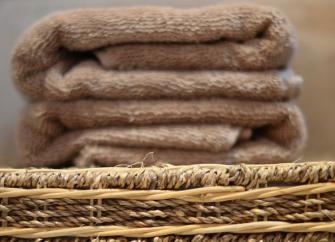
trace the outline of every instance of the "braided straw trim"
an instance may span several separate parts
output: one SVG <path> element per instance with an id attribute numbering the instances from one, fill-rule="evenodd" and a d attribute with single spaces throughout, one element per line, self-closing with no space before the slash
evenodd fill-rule
<path id="1" fill-rule="evenodd" d="M 136 238 L 114 237 L 100 237 L 92 239 L 93 238 L 74 238 L 68 237 L 41 239 L 28 239 L 12 238 L 6 237 L 0 239 L 1 242 L 61 242 L 331 242 L 335 240 L 335 234 L 319 232 L 317 233 L 278 233 L 270 233 L 248 234 L 217 234 L 203 235 L 185 236 L 175 235 L 163 236 L 151 238 Z"/>
<path id="2" fill-rule="evenodd" d="M 261 165 L 227 165 L 211 164 L 180 166 L 146 167 L 137 168 L 119 167 L 79 169 L 0 169 L 0 183 L 5 187 L 38 188 L 39 185 L 44 184 L 40 187 L 78 189 L 112 188 L 133 189 L 146 189 L 173 190 L 188 189 L 206 186 L 243 186 L 249 189 L 258 187 L 261 184 L 269 184 L 273 182 L 290 183 L 311 183 L 326 182 L 335 180 L 335 162 L 308 162 L 306 163 L 292 163 Z"/>
<path id="3" fill-rule="evenodd" d="M 59 198 L 82 199 L 109 199 L 114 198 L 144 200 L 158 200 L 179 198 L 181 197 L 187 199 L 188 197 L 197 199 L 197 196 L 210 193 L 217 194 L 225 194 L 227 193 L 245 191 L 244 187 L 240 186 L 233 186 L 227 187 L 217 186 L 215 187 L 209 187 L 199 188 L 187 190 L 178 191 L 158 190 L 133 190 L 111 189 L 78 190 L 61 189 L 53 188 L 30 189 L 10 188 L 0 188 L 0 198 L 27 197 L 42 199 Z"/>
<path id="4" fill-rule="evenodd" d="M 239 186 L 221 187 L 222 186 L 198 188 L 180 191 L 156 190 L 133 190 L 111 189 L 78 190 L 51 188 L 32 189 L 10 188 L 0 188 L 0 198 L 28 197 L 38 199 L 54 199 L 58 198 L 81 199 L 126 199 L 141 200 L 145 201 L 150 200 L 177 199 L 190 202 L 199 202 L 203 203 L 210 202 L 221 202 L 235 200 L 246 200 L 267 198 L 286 195 L 311 195 L 335 191 L 335 183 L 317 183 L 297 186 L 279 187 L 271 187 L 248 190 L 246 192 L 244 187 Z"/>
<path id="5" fill-rule="evenodd" d="M 274 222 L 267 221 L 263 222 L 254 222 L 241 224 L 225 225 L 209 225 L 205 224 L 191 225 L 185 225 L 165 226 L 142 228 L 135 228 L 123 226 L 86 226 L 71 228 L 9 228 L 2 228 L 0 231 L 0 236 L 8 236 L 22 238 L 47 238 L 67 236 L 80 237 L 93 237 L 116 236 L 120 236 L 144 238 L 169 235 L 192 235 L 201 234 L 224 233 L 262 233 L 285 232 L 301 233 L 304 232 L 326 232 L 335 233 L 335 222 L 323 223 L 325 222 L 307 223 L 292 223 L 273 221 Z"/>

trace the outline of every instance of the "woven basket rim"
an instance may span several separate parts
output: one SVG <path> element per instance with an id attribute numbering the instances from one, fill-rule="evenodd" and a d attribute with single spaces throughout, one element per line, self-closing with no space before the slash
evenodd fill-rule
<path id="1" fill-rule="evenodd" d="M 224 168 L 228 169 L 231 168 L 245 166 L 251 168 L 257 169 L 262 168 L 284 168 L 288 169 L 294 167 L 298 167 L 305 166 L 314 167 L 334 165 L 335 167 L 335 161 L 328 160 L 330 161 L 324 160 L 326 161 L 314 161 L 294 162 L 276 163 L 272 163 L 250 164 L 241 162 L 240 164 L 227 164 L 205 163 L 198 164 L 180 165 L 172 165 L 168 163 L 164 163 L 156 165 L 149 166 L 145 166 L 141 163 L 135 163 L 132 165 L 123 165 L 104 167 L 99 167 L 79 168 L 77 167 L 59 168 L 30 167 L 24 168 L 16 168 L 6 167 L 0 168 L 0 172 L 26 172 L 53 172 L 57 171 L 70 173 L 77 172 L 109 172 L 111 169 L 119 171 L 128 171 L 151 170 L 173 170 L 185 168 L 209 168 L 207 169 L 220 168 L 218 169 Z"/>
<path id="2" fill-rule="evenodd" d="M 0 168 L 0 186 L 5 187 L 30 188 L 58 188 L 75 189 L 104 188 L 137 189 L 178 190 L 189 189 L 207 186 L 243 186 L 249 189 L 277 183 L 288 184 L 294 183 L 301 184 L 307 184 L 334 181 L 335 177 L 335 162 L 327 161 L 319 162 L 290 163 L 274 164 L 250 165 L 245 164 L 235 165 L 228 165 L 208 164 L 198 165 L 176 166 L 169 165 L 161 167 L 142 167 L 138 168 L 130 167 L 79 168 L 65 169 L 54 169 L 32 168 L 22 169 Z"/>

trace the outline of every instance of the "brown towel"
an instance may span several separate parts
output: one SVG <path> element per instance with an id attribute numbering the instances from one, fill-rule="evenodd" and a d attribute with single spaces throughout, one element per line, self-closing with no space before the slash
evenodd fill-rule
<path id="1" fill-rule="evenodd" d="M 39 87 L 44 85 L 49 70 L 56 65 L 64 62 L 71 63 L 65 71 L 76 68 L 79 62 L 96 56 L 104 68 L 129 69 L 137 68 L 148 69 L 152 68 L 167 69 L 212 69 L 249 70 L 265 70 L 285 66 L 292 55 L 295 41 L 289 24 L 284 16 L 276 10 L 260 6 L 244 5 L 226 5 L 186 10 L 167 8 L 155 8 L 151 7 L 115 9 L 92 9 L 74 10 L 61 13 L 46 18 L 32 27 L 19 42 L 16 48 L 12 59 L 13 67 L 13 76 L 19 88 L 27 95 L 35 97 Z"/>
<path id="2" fill-rule="evenodd" d="M 149 150 L 158 153 L 157 157 L 167 162 L 179 164 L 197 162 L 254 162 L 258 163 L 286 161 L 294 159 L 301 150 L 306 138 L 304 123 L 300 112 L 294 104 L 278 102 L 269 103 L 265 102 L 242 101 L 219 99 L 206 99 L 185 101 L 180 100 L 116 101 L 99 101 L 47 102 L 35 104 L 30 107 L 23 119 L 19 138 L 22 155 L 29 162 L 36 165 L 60 165 L 75 159 L 80 151 L 85 162 L 77 158 L 77 162 L 86 164 L 90 153 L 95 158 L 97 153 L 92 151 L 92 147 L 102 147 L 110 152 L 101 155 L 102 159 L 97 163 L 105 161 L 110 165 L 115 164 L 140 161 Z"/>
<path id="3" fill-rule="evenodd" d="M 294 50 L 295 40 L 286 18 L 271 8 L 247 5 L 233 5 L 186 10 L 162 8 L 87 9 L 63 12 L 46 18 L 32 27 L 18 43 L 12 59 L 14 79 L 18 88 L 27 96 L 37 102 L 31 104 L 24 113 L 19 132 L 19 144 L 23 161 L 35 166 L 61 165 L 74 161 L 78 165 L 86 166 L 91 164 L 108 165 L 126 164 L 144 161 L 150 163 L 161 161 L 175 164 L 196 163 L 235 163 L 239 162 L 256 163 L 268 163 L 290 161 L 298 157 L 305 142 L 306 132 L 303 117 L 293 100 L 298 96 L 302 80 L 290 70 L 285 68 Z"/>
<path id="4" fill-rule="evenodd" d="M 44 82 L 35 87 L 32 94 L 34 98 L 41 100 L 66 101 L 91 98 L 116 100 L 125 99 L 129 100 L 134 99 L 149 99 L 166 98 L 173 99 L 178 98 L 187 99 L 205 97 L 215 97 L 234 98 L 242 100 L 279 101 L 292 99 L 297 97 L 300 91 L 302 79 L 289 70 L 277 71 L 250 72 L 234 71 L 125 71 L 106 70 L 102 68 L 94 61 L 87 61 L 66 72 L 66 65 L 56 65 L 48 71 Z"/>

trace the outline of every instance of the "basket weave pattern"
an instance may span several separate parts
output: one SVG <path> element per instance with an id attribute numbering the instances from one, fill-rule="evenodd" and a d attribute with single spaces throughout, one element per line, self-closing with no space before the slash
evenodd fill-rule
<path id="1" fill-rule="evenodd" d="M 147 241 L 334 241 L 335 221 L 335 164 L 331 162 L 318 162 L 316 163 L 299 163 L 271 165 L 238 165 L 232 166 L 220 165 L 174 166 L 139 168 L 128 168 L 122 167 L 56 170 L 48 169 L 0 169 L 1 228 L 0 236 L 4 236 L 2 241 L 24 241 L 42 238 L 47 241 Z"/>

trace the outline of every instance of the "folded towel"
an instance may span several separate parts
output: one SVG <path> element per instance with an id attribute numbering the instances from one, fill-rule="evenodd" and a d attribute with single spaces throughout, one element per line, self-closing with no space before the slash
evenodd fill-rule
<path id="1" fill-rule="evenodd" d="M 37 83 L 30 91 L 31 97 L 40 100 L 67 101 L 72 100 L 92 98 L 97 99 L 113 99 L 117 100 L 124 99 L 135 99 L 180 98 L 185 99 L 211 97 L 215 97 L 234 98 L 242 100 L 281 101 L 292 99 L 297 97 L 300 91 L 302 79 L 290 70 L 254 72 L 232 71 L 145 71 L 141 70 L 135 71 L 125 71 L 105 70 L 94 61 L 85 61 L 68 71 L 69 66 L 64 63 L 56 65 L 46 73 L 44 82 Z"/>
<path id="2" fill-rule="evenodd" d="M 19 42 L 12 58 L 14 79 L 21 90 L 29 96 L 34 96 L 36 91 L 45 81 L 48 71 L 58 63 L 67 62 L 72 64 L 67 69 L 75 69 L 80 62 L 95 56 L 103 68 L 126 69 L 140 68 L 145 69 L 153 68 L 166 69 L 214 69 L 247 70 L 265 70 L 285 66 L 290 58 L 295 44 L 295 40 L 288 22 L 284 16 L 276 10 L 260 6 L 244 5 L 227 5 L 188 10 L 148 7 L 116 9 L 92 9 L 74 10 L 61 13 L 46 18 L 32 27 Z"/>
<path id="3" fill-rule="evenodd" d="M 27 111 L 22 122 L 19 139 L 23 158 L 35 165 L 59 165 L 76 159 L 78 163 L 83 163 L 77 155 L 81 152 L 86 165 L 90 152 L 85 152 L 86 147 L 102 147 L 106 150 L 110 150 L 100 163 L 107 160 L 109 165 L 130 162 L 135 162 L 150 150 L 156 152 L 159 158 L 170 163 L 180 164 L 195 162 L 218 162 L 222 163 L 235 162 L 275 162 L 293 159 L 301 150 L 306 138 L 303 119 L 299 110 L 293 103 L 285 102 L 264 102 L 242 101 L 219 99 L 206 99 L 202 100 L 170 100 L 124 101 L 97 101 L 91 100 L 67 102 L 43 102 L 32 105 Z M 97 155 L 93 152 L 93 158 Z"/>
<path id="4" fill-rule="evenodd" d="M 295 39 L 290 25 L 282 14 L 270 8 L 247 5 L 230 5 L 187 10 L 163 8 L 86 9 L 63 12 L 42 20 L 25 33 L 15 49 L 12 60 L 13 68 L 13 77 L 18 88 L 33 101 L 24 112 L 19 132 L 19 143 L 22 160 L 33 166 L 57 166 L 74 162 L 78 166 L 127 164 L 144 161 L 148 164 L 160 161 L 175 164 L 198 163 L 269 163 L 289 161 L 298 157 L 307 138 L 303 117 L 293 100 L 299 95 L 302 79 L 287 67 L 295 46 Z"/>

